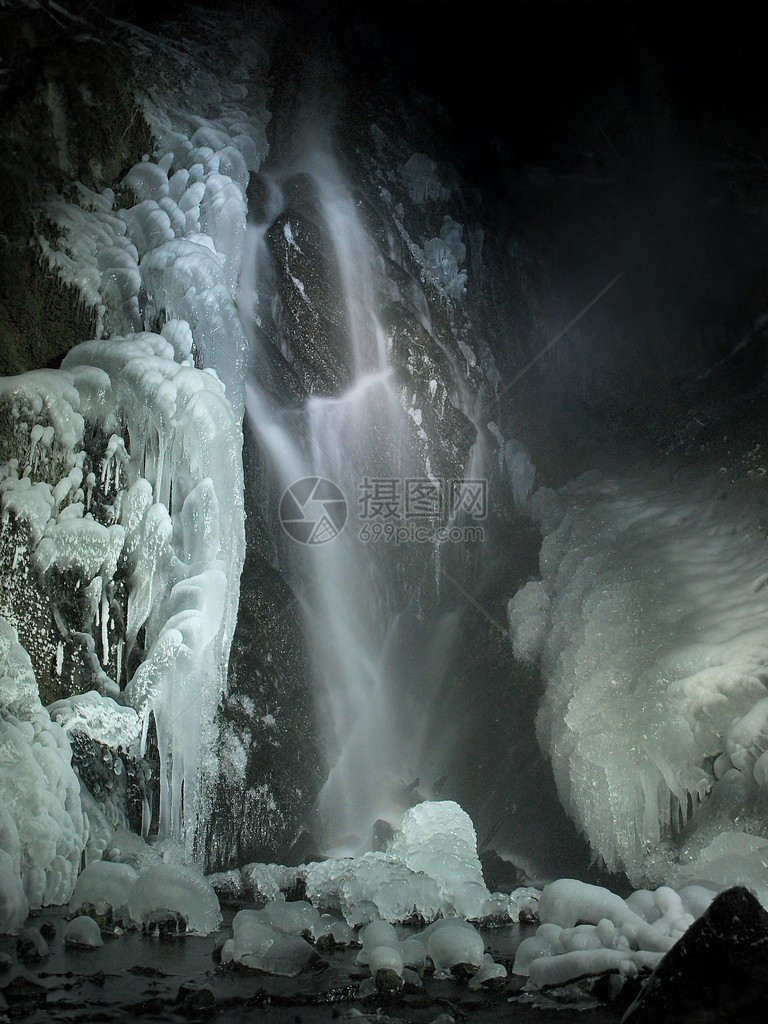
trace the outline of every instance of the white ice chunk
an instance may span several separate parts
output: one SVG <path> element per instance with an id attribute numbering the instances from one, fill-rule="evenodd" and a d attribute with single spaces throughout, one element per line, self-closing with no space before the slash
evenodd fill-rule
<path id="1" fill-rule="evenodd" d="M 284 901 L 269 901 L 261 912 L 265 919 L 274 930 L 287 934 L 300 934 L 304 932 L 312 932 L 313 927 L 320 916 L 318 910 L 305 901 L 294 901 L 288 902 Z"/>
<path id="2" fill-rule="evenodd" d="M 88 864 L 78 878 L 69 905 L 69 914 L 90 909 L 101 917 L 111 911 L 116 918 L 122 916 L 122 910 L 127 909 L 130 893 L 140 874 L 130 865 L 106 860 L 97 860 Z"/>
<path id="3" fill-rule="evenodd" d="M 97 922 L 89 916 L 79 916 L 68 922 L 64 932 L 64 945 L 85 949 L 97 948 L 103 945 L 100 928 Z"/>
<path id="4" fill-rule="evenodd" d="M 477 851 L 477 839 L 472 821 L 459 805 L 452 801 L 424 801 L 407 810 L 392 841 L 388 852 L 413 871 L 422 873 L 435 882 L 442 898 L 454 905 L 457 914 L 467 910 L 474 916 L 481 916 L 483 903 L 491 896 L 484 883 Z M 457 902 L 462 905 L 462 910 L 455 906 Z"/>
<path id="5" fill-rule="evenodd" d="M 103 696 L 96 691 L 88 692 L 54 702 L 48 708 L 51 719 L 61 725 L 66 733 L 78 731 L 105 745 L 114 749 L 121 747 L 127 751 L 138 741 L 141 731 L 141 722 L 135 710 L 118 704 L 112 697 Z"/>
<path id="6" fill-rule="evenodd" d="M 403 973 L 403 960 L 399 950 L 390 946 L 374 946 L 368 953 L 368 961 L 372 976 L 375 978 L 379 970 L 384 970 L 391 971 L 401 977 Z"/>
<path id="7" fill-rule="evenodd" d="M 453 967 L 460 964 L 479 968 L 483 962 L 484 952 L 484 943 L 482 937 L 467 921 L 445 919 L 435 923 L 426 931 L 427 940 L 426 949 L 434 965 L 436 978 L 445 978 L 449 976 Z"/>
<path id="8" fill-rule="evenodd" d="M 72 893 L 87 838 L 87 825 L 82 812 L 79 781 L 71 766 L 71 747 L 63 730 L 52 721 L 37 697 L 36 703 L 22 688 L 21 698 L 12 704 L 18 715 L 12 713 L 8 705 L 0 705 L 0 747 L 3 769 L 0 773 L 0 847 L 4 852 L 2 871 L 4 875 L 18 877 L 30 907 L 36 909 L 48 904 L 66 902 Z M 13 629 L 0 617 L 0 691 L 6 691 L 9 682 L 19 678 L 23 686 L 31 686 L 31 667 Z M 21 904 L 18 884 L 14 880 L 9 882 L 5 915 L 7 927 L 17 927 Z"/>
<path id="9" fill-rule="evenodd" d="M 234 960 L 246 966 L 279 976 L 294 977 L 304 969 L 313 953 L 313 947 L 297 934 L 288 934 L 275 928 L 264 911 L 242 910 L 233 918 L 233 937 L 227 941 L 222 949 L 222 963 L 226 964 Z M 306 910 L 300 910 L 294 922 L 299 924 L 307 918 Z M 289 919 L 283 918 L 283 924 Z"/>
<path id="10" fill-rule="evenodd" d="M 482 964 L 474 976 L 470 979 L 469 986 L 470 990 L 476 990 L 481 989 L 489 983 L 506 979 L 507 975 L 507 970 L 503 965 L 495 962 L 490 954 L 485 953 Z"/>
<path id="11" fill-rule="evenodd" d="M 147 927 L 169 915 L 176 916 L 186 922 L 186 931 L 193 934 L 206 935 L 217 928 L 221 921 L 219 901 L 211 885 L 198 870 L 181 865 L 160 864 L 145 871 L 131 889 L 128 906 L 130 919 L 134 925 Z"/>

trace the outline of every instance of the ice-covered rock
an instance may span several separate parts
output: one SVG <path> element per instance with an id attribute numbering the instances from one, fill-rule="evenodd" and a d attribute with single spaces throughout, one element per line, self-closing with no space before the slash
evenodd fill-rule
<path id="1" fill-rule="evenodd" d="M 589 473 L 557 493 L 539 490 L 530 501 L 544 534 L 540 560 L 542 579 L 526 585 L 509 605 L 510 630 L 517 656 L 540 663 L 546 690 L 537 719 L 538 739 L 551 760 L 561 800 L 609 869 L 625 869 L 636 885 L 661 883 L 672 870 L 680 833 L 686 838 L 679 859 L 691 862 L 718 834 L 731 832 L 736 814 L 755 835 L 765 831 L 763 758 L 766 743 L 768 655 L 763 626 L 768 615 L 768 555 L 756 526 L 762 499 L 749 480 L 732 483 L 719 474 L 659 471 L 614 479 Z"/>
<path id="2" fill-rule="evenodd" d="M 402 978 L 403 971 L 403 960 L 400 952 L 398 948 L 390 946 L 375 946 L 368 951 L 368 963 L 371 973 L 375 980 L 379 971 L 390 971 Z"/>
<path id="3" fill-rule="evenodd" d="M 15 628 L 0 615 L 0 707 L 13 714 L 22 717 L 39 709 L 40 703 L 37 684 L 29 655 L 20 643 Z"/>
<path id="4" fill-rule="evenodd" d="M 354 858 L 331 859 L 306 866 L 305 875 L 308 899 L 321 908 L 339 910 L 350 925 L 366 924 L 379 918 L 389 922 L 407 921 L 415 916 L 431 922 L 439 913 L 477 919 L 489 914 L 485 907 L 491 895 L 484 883 L 476 846 L 476 835 L 471 820 L 457 803 L 450 801 L 424 801 L 406 811 L 386 850 L 366 853 Z M 511 904 L 506 900 L 504 912 L 509 912 Z"/>
<path id="5" fill-rule="evenodd" d="M 705 899 L 708 892 L 710 901 L 719 889 L 737 885 L 746 887 L 758 898 L 764 907 L 768 908 L 768 842 L 765 837 L 753 835 L 735 829 L 718 835 L 696 857 L 673 871 L 671 877 L 675 886 L 682 886 L 681 895 L 690 891 L 692 883 L 699 883 L 695 889 L 701 888 L 702 881 L 706 887 L 701 895 Z"/>
<path id="6" fill-rule="evenodd" d="M 110 913 L 116 918 L 122 917 L 122 912 L 127 908 L 132 888 L 140 875 L 131 865 L 104 860 L 89 863 L 78 878 L 69 905 L 70 914 L 91 911 L 97 915 L 104 916 Z"/>
<path id="7" fill-rule="evenodd" d="M 516 952 L 514 973 L 529 978 L 532 984 L 538 988 L 560 986 L 575 980 L 607 973 L 615 973 L 625 979 L 653 969 L 707 907 L 715 893 L 702 886 L 686 886 L 678 892 L 669 887 L 661 887 L 655 891 L 638 890 L 625 900 L 609 890 L 571 879 L 560 879 L 544 888 L 539 903 L 540 924 L 535 935 L 523 940 Z"/>
<path id="8" fill-rule="evenodd" d="M 477 851 L 477 838 L 472 821 L 459 805 L 452 801 L 424 801 L 407 810 L 387 852 L 397 858 L 412 871 L 422 873 L 435 882 L 443 901 L 451 904 L 457 914 L 467 917 L 480 917 L 486 900 L 491 896 L 485 884 Z"/>
<path id="9" fill-rule="evenodd" d="M 152 716 L 160 751 L 160 835 L 182 841 L 190 857 L 208 782 L 218 778 L 216 707 L 224 689 L 244 553 L 241 429 L 246 340 L 234 302 L 246 223 L 245 188 L 267 153 L 265 92 L 257 81 L 263 53 L 252 38 L 231 49 L 222 30 L 216 42 L 233 55 L 223 80 L 209 49 L 186 39 L 181 47 L 127 30 L 125 44 L 143 62 L 152 51 L 165 70 L 162 87 L 136 96 L 153 136 L 153 149 L 115 185 L 98 192 L 78 184 L 69 197 L 50 200 L 43 209 L 54 231 L 42 230 L 36 240 L 50 267 L 95 313 L 97 338 L 70 351 L 61 370 L 43 370 L 0 381 L 0 399 L 27 431 L 30 464 L 0 467 L 2 514 L 28 523 L 36 568 L 46 573 L 77 572 L 87 596 L 90 616 L 82 636 L 95 688 L 116 698 L 121 690 L 137 715 L 83 697 L 54 709 L 65 725 L 112 745 L 145 744 Z M 112 583 L 117 563 L 128 575 L 127 609 Z M 57 674 L 65 661 L 66 635 L 56 654 Z M 207 36 L 217 35 L 218 24 L 210 24 Z M 104 452 L 90 450 L 104 438 Z"/>
<path id="10" fill-rule="evenodd" d="M 268 864 L 252 863 L 245 866 L 242 870 L 243 878 L 246 884 L 249 885 L 256 900 L 278 900 L 284 897 L 283 890 L 292 888 L 301 874 L 301 869 L 294 868 L 276 864 Z"/>
<path id="11" fill-rule="evenodd" d="M 11 712 L 8 704 L 0 704 L 0 849 L 0 870 L 7 885 L 4 889 L 2 930 L 13 930 L 21 924 L 24 907 L 21 889 L 29 907 L 35 909 L 49 904 L 66 902 L 72 893 L 87 837 L 87 826 L 82 811 L 79 782 L 71 766 L 71 747 L 63 730 L 52 721 L 38 699 L 30 691 L 34 677 L 28 657 L 9 624 L 0 617 L 0 691 L 11 692 L 10 706 L 19 711 L 19 716 Z M 12 690 L 18 682 L 19 688 L 14 701 Z"/>
<path id="12" fill-rule="evenodd" d="M 507 978 L 507 971 L 503 964 L 496 963 L 491 955 L 486 953 L 478 970 L 469 981 L 469 989 L 476 990 L 486 987 L 490 987 L 501 982 Z"/>
<path id="13" fill-rule="evenodd" d="M 65 945 L 78 948 L 89 949 L 100 947 L 103 943 L 99 925 L 94 919 L 88 916 L 79 916 L 68 922 L 64 932 L 64 941 Z"/>
<path id="14" fill-rule="evenodd" d="M 311 933 L 320 916 L 319 911 L 306 901 L 294 901 L 288 902 L 284 901 L 269 901 L 261 911 L 265 921 L 274 929 L 285 934 L 301 934 L 305 932 Z"/>
<path id="15" fill-rule="evenodd" d="M 306 869 L 307 896 L 318 908 L 339 910 L 349 925 L 357 926 L 381 918 L 388 921 L 403 921 L 417 915 L 429 920 L 433 919 L 445 904 L 434 881 L 421 872 L 412 871 L 397 858 L 380 852 L 371 852 L 355 858 L 333 859 L 308 865 Z"/>
<path id="16" fill-rule="evenodd" d="M 159 852 L 140 837 L 123 826 L 119 826 L 113 830 L 104 852 L 104 859 L 117 863 L 128 865 L 139 873 L 143 873 L 147 869 L 162 863 L 162 858 Z"/>
<path id="17" fill-rule="evenodd" d="M 102 695 L 95 691 L 88 692 L 59 700 L 47 707 L 52 720 L 60 725 L 66 733 L 81 732 L 100 743 L 111 748 L 129 750 L 139 738 L 141 731 L 141 722 L 137 713 L 133 708 L 118 704 L 114 699 Z"/>
<path id="18" fill-rule="evenodd" d="M 222 965 L 235 962 L 255 970 L 286 977 L 294 977 L 304 970 L 313 954 L 313 947 L 297 933 L 304 930 L 303 924 L 308 918 L 308 905 L 304 904 L 293 917 L 284 916 L 281 921 L 282 925 L 294 924 L 298 930 L 288 933 L 274 926 L 268 912 L 253 910 L 241 910 L 233 920 L 233 935 L 223 946 L 221 956 Z M 290 908 L 290 903 L 282 905 Z"/>
<path id="19" fill-rule="evenodd" d="M 483 939 L 473 926 L 465 921 L 454 919 L 444 919 L 434 923 L 422 934 L 426 939 L 427 952 L 434 965 L 436 978 L 447 978 L 455 966 L 462 965 L 479 969 L 483 962 L 485 950 Z"/>
<path id="20" fill-rule="evenodd" d="M 183 924 L 187 933 L 205 935 L 216 929 L 221 921 L 221 913 L 218 899 L 211 885 L 198 870 L 181 865 L 160 864 L 144 871 L 129 891 L 128 916 L 133 925 L 149 929 L 159 922 L 175 919 Z"/>

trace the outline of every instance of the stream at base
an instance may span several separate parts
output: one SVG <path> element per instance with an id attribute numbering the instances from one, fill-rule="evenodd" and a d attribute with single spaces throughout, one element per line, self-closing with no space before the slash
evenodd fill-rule
<path id="1" fill-rule="evenodd" d="M 222 1021 L 234 1024 L 254 1020 L 256 1014 L 267 1013 L 274 1024 L 318 1024 L 348 1018 L 405 1021 L 424 1024 L 436 1021 L 502 1022 L 532 1024 L 563 1019 L 563 1009 L 545 1009 L 516 1001 L 525 980 L 511 975 L 499 989 L 481 993 L 469 991 L 466 981 L 425 979 L 423 990 L 362 1000 L 356 997 L 357 986 L 370 972 L 354 965 L 357 948 L 319 954 L 310 969 L 296 978 L 279 978 L 244 968 L 236 971 L 216 965 L 213 951 L 230 932 L 231 919 L 241 906 L 225 905 L 222 929 L 206 937 L 151 937 L 131 932 L 107 941 L 100 949 L 79 951 L 63 947 L 66 908 L 50 908 L 31 917 L 27 923 L 39 928 L 45 920 L 54 925 L 58 934 L 49 941 L 50 954 L 41 960 L 0 970 L 0 1013 L 0 1019 L 23 1020 L 30 1024 L 119 1021 L 128 1018 L 143 1021 Z M 504 928 L 480 930 L 495 959 L 510 967 L 519 942 L 535 932 L 536 925 L 511 925 Z M 613 1024 L 621 1019 L 621 1011 L 602 1007 L 580 1011 L 578 1020 L 584 1024 Z M 0 958 L 5 952 L 15 961 L 15 938 L 0 937 Z M 14 1001 L 23 986 L 20 978 L 32 983 L 26 1003 Z M 182 986 L 188 986 L 189 996 L 185 998 Z M 9 1000 L 4 993 L 10 984 Z"/>

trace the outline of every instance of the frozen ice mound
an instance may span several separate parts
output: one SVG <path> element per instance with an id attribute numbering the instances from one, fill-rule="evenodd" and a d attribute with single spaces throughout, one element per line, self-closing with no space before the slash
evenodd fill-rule
<path id="1" fill-rule="evenodd" d="M 479 969 L 483 963 L 485 951 L 484 941 L 474 927 L 466 921 L 455 919 L 443 919 L 435 922 L 421 934 L 421 938 L 426 940 L 426 949 L 435 969 L 435 978 L 449 978 L 452 969 L 458 965 L 464 965 Z"/>
<path id="2" fill-rule="evenodd" d="M 320 908 L 339 910 L 349 925 L 358 926 L 380 918 L 390 921 L 403 921 L 417 915 L 429 920 L 435 917 L 443 905 L 436 882 L 424 874 L 412 871 L 396 858 L 380 852 L 370 852 L 355 858 L 334 859 L 306 866 L 307 897 Z"/>
<path id="3" fill-rule="evenodd" d="M 79 916 L 68 922 L 64 932 L 64 945 L 87 949 L 93 949 L 103 945 L 103 941 L 98 923 L 92 918 L 88 916 Z"/>
<path id="4" fill-rule="evenodd" d="M 35 692 L 31 692 L 34 676 L 28 655 L 19 643 L 15 630 L 0 616 L 0 692 L 11 694 L 10 704 L 0 704 L 0 749 L 2 761 L 0 776 L 0 876 L 3 882 L 0 900 L 0 931 L 10 931 L 19 928 L 29 909 L 66 902 L 72 893 L 87 839 L 87 824 L 82 811 L 79 781 L 71 766 L 71 747 L 63 729 L 51 721 Z M 14 695 L 13 688 L 18 681 L 21 685 Z"/>
<path id="5" fill-rule="evenodd" d="M 719 474 L 660 471 L 616 480 L 589 473 L 557 493 L 539 490 L 530 501 L 544 535 L 540 558 L 541 580 L 526 585 L 509 604 L 509 622 L 516 655 L 539 664 L 546 689 L 536 721 L 540 744 L 551 759 L 560 798 L 601 859 L 612 870 L 625 870 L 634 884 L 658 884 L 668 877 L 678 857 L 691 860 L 721 832 L 731 832 L 735 815 L 754 833 L 766 833 L 764 809 L 768 738 L 768 647 L 764 635 L 768 612 L 768 552 L 757 529 L 763 496 L 748 479 L 732 483 Z"/>
<path id="6" fill-rule="evenodd" d="M 507 971 L 504 965 L 495 962 L 490 954 L 486 953 L 478 970 L 469 981 L 469 986 L 470 990 L 478 990 L 496 983 L 504 981 L 507 977 Z"/>
<path id="7" fill-rule="evenodd" d="M 415 917 L 430 921 L 442 914 L 476 919 L 493 915 L 496 904 L 486 906 L 491 895 L 484 883 L 476 845 L 476 835 L 471 818 L 453 801 L 426 801 L 406 810 L 386 851 L 369 852 L 354 858 L 331 859 L 305 866 L 307 897 L 318 907 L 340 911 L 350 925 L 357 926 L 379 919 L 400 923 Z M 519 908 L 507 899 L 501 912 L 517 915 Z"/>
<path id="8" fill-rule="evenodd" d="M 460 965 L 466 969 L 474 969 L 478 978 L 477 987 L 492 979 L 506 976 L 505 968 L 494 963 L 492 957 L 485 953 L 484 940 L 477 930 L 469 922 L 456 918 L 438 919 L 419 933 L 401 938 L 391 923 L 377 919 L 361 929 L 359 936 L 362 947 L 356 959 L 357 964 L 368 966 L 374 979 L 380 970 L 390 971 L 402 978 L 406 969 L 421 972 L 429 959 L 434 967 L 434 977 L 439 980 L 450 977 L 454 968 Z"/>
<path id="9" fill-rule="evenodd" d="M 127 908 L 131 891 L 140 873 L 128 864 L 100 860 L 89 863 L 78 878 L 69 905 L 69 913 L 87 913 L 91 911 L 101 917 L 110 914 L 115 918 L 121 918 L 123 911 Z"/>
<path id="10" fill-rule="evenodd" d="M 233 937 L 227 940 L 222 948 L 221 960 L 223 964 L 235 962 L 255 970 L 286 977 L 294 977 L 304 970 L 314 952 L 312 945 L 300 936 L 302 932 L 311 931 L 312 925 L 319 917 L 318 912 L 307 903 L 300 901 L 296 903 L 272 903 L 262 910 L 245 909 L 238 912 L 233 920 Z"/>
<path id="11" fill-rule="evenodd" d="M 424 801 L 406 811 L 387 851 L 412 871 L 422 873 L 436 883 L 443 904 L 442 909 L 448 904 L 461 916 L 477 918 L 482 916 L 484 903 L 491 896 L 485 884 L 477 851 L 477 838 L 473 823 L 464 810 L 454 801 Z"/>
<path id="12" fill-rule="evenodd" d="M 606 889 L 571 879 L 559 879 L 544 888 L 539 903 L 540 924 L 535 935 L 523 940 L 516 952 L 513 973 L 529 978 L 534 987 L 560 986 L 576 980 L 609 972 L 626 979 L 653 968 L 711 902 L 717 891 L 716 886 L 688 885 L 677 891 L 665 885 L 655 890 L 637 890 L 625 900 Z"/>
<path id="13" fill-rule="evenodd" d="M 300 873 L 300 869 L 274 864 L 251 863 L 245 866 L 242 870 L 243 881 L 251 890 L 255 899 L 264 901 L 284 899 L 283 890 L 288 889 L 294 886 Z"/>
<path id="14" fill-rule="evenodd" d="M 764 907 L 768 908 L 768 841 L 762 836 L 757 836 L 736 829 L 719 834 L 690 861 L 674 870 L 671 880 L 676 887 L 697 888 L 704 886 L 704 891 L 709 893 L 740 884 L 750 889 Z"/>
<path id="15" fill-rule="evenodd" d="M 181 790 L 188 810 L 197 806 L 201 780 L 217 773 L 215 709 L 226 682 L 226 662 L 235 622 L 244 544 L 241 426 L 217 376 L 194 367 L 184 355 L 192 332 L 188 324 L 176 320 L 163 325 L 164 335 L 147 332 L 81 343 L 66 354 L 63 370 L 21 375 L 3 382 L 0 395 L 29 445 L 26 467 L 17 458 L 0 467 L 0 492 L 4 525 L 12 514 L 30 523 L 32 563 L 39 572 L 74 571 L 84 591 L 84 639 L 98 691 L 56 702 L 52 712 L 68 730 L 80 730 L 100 742 L 141 753 L 152 713 L 155 718 L 162 765 L 159 833 L 192 844 L 193 835 L 183 820 Z M 128 577 L 127 615 L 113 615 L 117 566 Z M 86 474 L 85 425 L 106 447 L 90 455 L 95 469 Z M 12 700 L 30 702 L 31 682 L 15 673 Z M 96 520 L 89 508 L 99 472 L 99 500 L 108 524 Z M 127 668 L 141 635 L 145 654 L 129 677 Z M 57 674 L 62 674 L 64 639 L 55 653 Z M 29 479 L 42 472 L 60 480 L 54 485 Z"/>
<path id="16" fill-rule="evenodd" d="M 145 870 L 131 888 L 128 903 L 128 918 L 134 926 L 150 929 L 159 922 L 176 919 L 183 923 L 187 933 L 205 935 L 215 930 L 221 922 L 221 913 L 218 898 L 209 882 L 198 870 L 181 865 L 161 864 Z"/>
<path id="17" fill-rule="evenodd" d="M 149 868 L 162 863 L 163 858 L 158 850 L 154 847 L 149 845 L 142 837 L 122 826 L 119 826 L 112 831 L 110 839 L 104 850 L 104 859 L 117 863 L 128 865 L 141 874 Z"/>

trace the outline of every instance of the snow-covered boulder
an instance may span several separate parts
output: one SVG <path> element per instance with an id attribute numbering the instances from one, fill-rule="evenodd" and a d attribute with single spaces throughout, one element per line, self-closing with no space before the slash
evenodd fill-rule
<path id="1" fill-rule="evenodd" d="M 175 920 L 187 933 L 205 935 L 215 930 L 221 922 L 221 912 L 219 902 L 213 888 L 204 876 L 195 869 L 180 865 L 161 864 L 147 869 L 131 887 L 128 904 L 128 917 L 132 924 L 149 930 L 160 923 Z"/>

